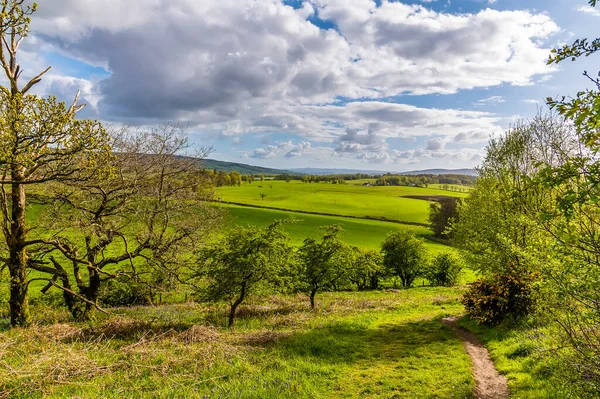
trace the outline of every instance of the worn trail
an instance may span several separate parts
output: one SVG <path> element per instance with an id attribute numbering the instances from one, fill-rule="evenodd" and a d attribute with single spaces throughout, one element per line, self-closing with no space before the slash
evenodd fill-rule
<path id="1" fill-rule="evenodd" d="M 473 367 L 473 374 L 476 382 L 475 395 L 476 399 L 505 399 L 509 397 L 509 391 L 506 377 L 499 374 L 494 364 L 490 358 L 488 351 L 473 334 L 457 326 L 456 322 L 459 316 L 442 319 L 442 323 L 455 332 L 463 341 L 467 352 L 472 359 Z"/>

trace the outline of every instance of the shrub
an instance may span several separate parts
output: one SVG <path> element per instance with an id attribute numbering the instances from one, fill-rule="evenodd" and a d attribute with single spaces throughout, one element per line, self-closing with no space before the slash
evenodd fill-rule
<path id="1" fill-rule="evenodd" d="M 379 283 L 385 272 L 381 255 L 377 251 L 371 250 L 367 250 L 353 246 L 352 251 L 353 255 L 352 257 L 350 269 L 348 274 L 348 278 L 351 283 L 355 285 L 358 290 L 361 291 L 369 289 L 374 290 L 379 288 Z"/>
<path id="2" fill-rule="evenodd" d="M 411 231 L 400 230 L 388 235 L 382 244 L 381 249 L 383 257 L 383 263 L 387 271 L 392 275 L 400 278 L 404 287 L 410 287 L 416 278 L 423 275 L 425 263 L 426 249 L 423 241 L 415 236 Z"/>
<path id="3" fill-rule="evenodd" d="M 433 286 L 444 286 L 448 287 L 456 285 L 463 268 L 463 261 L 458 255 L 451 253 L 441 253 L 434 257 L 431 263 L 426 269 L 425 276 Z"/>
<path id="4" fill-rule="evenodd" d="M 474 283 L 471 287 L 463 296 L 462 301 L 469 316 L 478 322 L 484 324 L 497 325 L 509 318 L 517 319 L 531 313 L 534 307 L 533 286 L 534 276 L 530 273 L 518 272 L 515 267 L 509 267 L 508 271 L 501 274 L 494 274 L 487 278 L 481 279 Z"/>
<path id="5" fill-rule="evenodd" d="M 100 289 L 100 301 L 101 305 L 109 307 L 131 306 L 138 305 L 146 305 L 150 303 L 152 294 L 150 288 L 146 285 L 136 281 L 128 277 L 122 277 L 108 280 Z"/>

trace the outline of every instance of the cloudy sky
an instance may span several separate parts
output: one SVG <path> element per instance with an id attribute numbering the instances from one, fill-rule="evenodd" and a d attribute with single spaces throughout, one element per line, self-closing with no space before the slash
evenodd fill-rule
<path id="1" fill-rule="evenodd" d="M 37 90 L 67 100 L 80 88 L 87 107 L 83 115 L 112 123 L 149 125 L 165 121 L 184 121 L 194 145 L 214 146 L 212 158 L 280 168 L 313 167 L 368 169 L 398 171 L 439 167 L 448 168 L 472 167 L 478 164 L 489 135 L 500 134 L 517 119 L 531 117 L 546 97 L 573 93 L 588 86 L 580 72 L 600 70 L 600 58 L 551 67 L 545 64 L 551 47 L 599 34 L 600 10 L 587 7 L 584 0 L 124 0 L 42 0 L 33 21 L 33 34 L 22 51 L 22 62 L 30 76 L 48 64 L 54 67 Z"/>

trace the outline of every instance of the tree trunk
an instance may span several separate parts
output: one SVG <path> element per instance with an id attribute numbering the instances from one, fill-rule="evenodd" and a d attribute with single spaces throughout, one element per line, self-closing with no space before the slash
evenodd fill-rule
<path id="1" fill-rule="evenodd" d="M 9 299 L 11 324 L 13 327 L 18 326 L 25 327 L 31 324 L 29 309 L 27 290 L 27 253 L 25 244 L 26 234 L 25 216 L 26 202 L 26 198 L 24 185 L 19 183 L 12 184 L 11 200 L 12 204 L 11 233 L 9 241 L 8 239 L 10 257 L 8 266 L 10 274 L 10 301 Z M 13 180 L 20 181 L 20 176 L 13 172 Z"/>
<path id="2" fill-rule="evenodd" d="M 310 301 L 311 309 L 315 310 L 315 297 L 318 290 L 318 288 L 314 288 L 311 290 L 310 297 Z"/>
<path id="3" fill-rule="evenodd" d="M 241 304 L 245 297 L 246 293 L 246 282 L 244 282 L 243 281 L 241 290 L 240 295 L 236 301 L 232 304 L 231 305 L 228 323 L 228 327 L 230 327 L 231 328 L 234 324 L 235 318 L 235 314 L 238 306 Z"/>

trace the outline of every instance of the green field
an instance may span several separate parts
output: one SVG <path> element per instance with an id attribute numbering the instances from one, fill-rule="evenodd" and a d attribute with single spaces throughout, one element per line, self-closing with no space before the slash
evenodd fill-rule
<path id="1" fill-rule="evenodd" d="M 439 323 L 440 317 L 461 312 L 460 289 L 444 288 L 418 288 L 396 292 L 328 293 L 317 296 L 318 309 L 311 312 L 305 296 L 274 296 L 243 305 L 235 331 L 220 327 L 225 321 L 225 307 L 188 304 L 113 310 L 118 314 L 86 326 L 68 322 L 68 316 L 60 311 L 34 312 L 42 325 L 29 330 L 16 329 L 0 332 L 0 391 L 7 397 L 21 398 L 30 397 L 140 398 L 155 397 L 182 398 L 401 398 L 470 398 L 474 383 L 470 370 L 471 363 L 459 338 Z"/>
<path id="2" fill-rule="evenodd" d="M 216 197 L 222 201 L 288 210 L 357 217 L 384 219 L 424 224 L 428 224 L 429 202 L 419 199 L 403 198 L 409 196 L 450 195 L 464 197 L 467 193 L 456 193 L 435 188 L 399 187 L 369 187 L 350 184 L 311 183 L 276 181 L 262 182 L 258 181 L 251 184 L 244 184 L 238 187 L 220 187 L 216 189 Z M 260 194 L 265 194 L 264 200 Z"/>
<path id="3" fill-rule="evenodd" d="M 275 220 L 288 219 L 296 219 L 295 223 L 286 224 L 285 228 L 290 235 L 294 244 L 300 244 L 306 238 L 317 238 L 321 232 L 320 227 L 329 225 L 338 224 L 344 229 L 342 237 L 347 244 L 374 249 L 379 247 L 386 235 L 399 229 L 407 229 L 422 237 L 429 236 L 431 232 L 427 227 L 407 225 L 381 221 L 306 214 L 299 213 L 222 204 L 223 208 L 227 210 L 227 220 L 229 225 L 248 225 L 267 226 Z M 444 247 L 443 245 L 431 242 L 432 248 Z"/>

